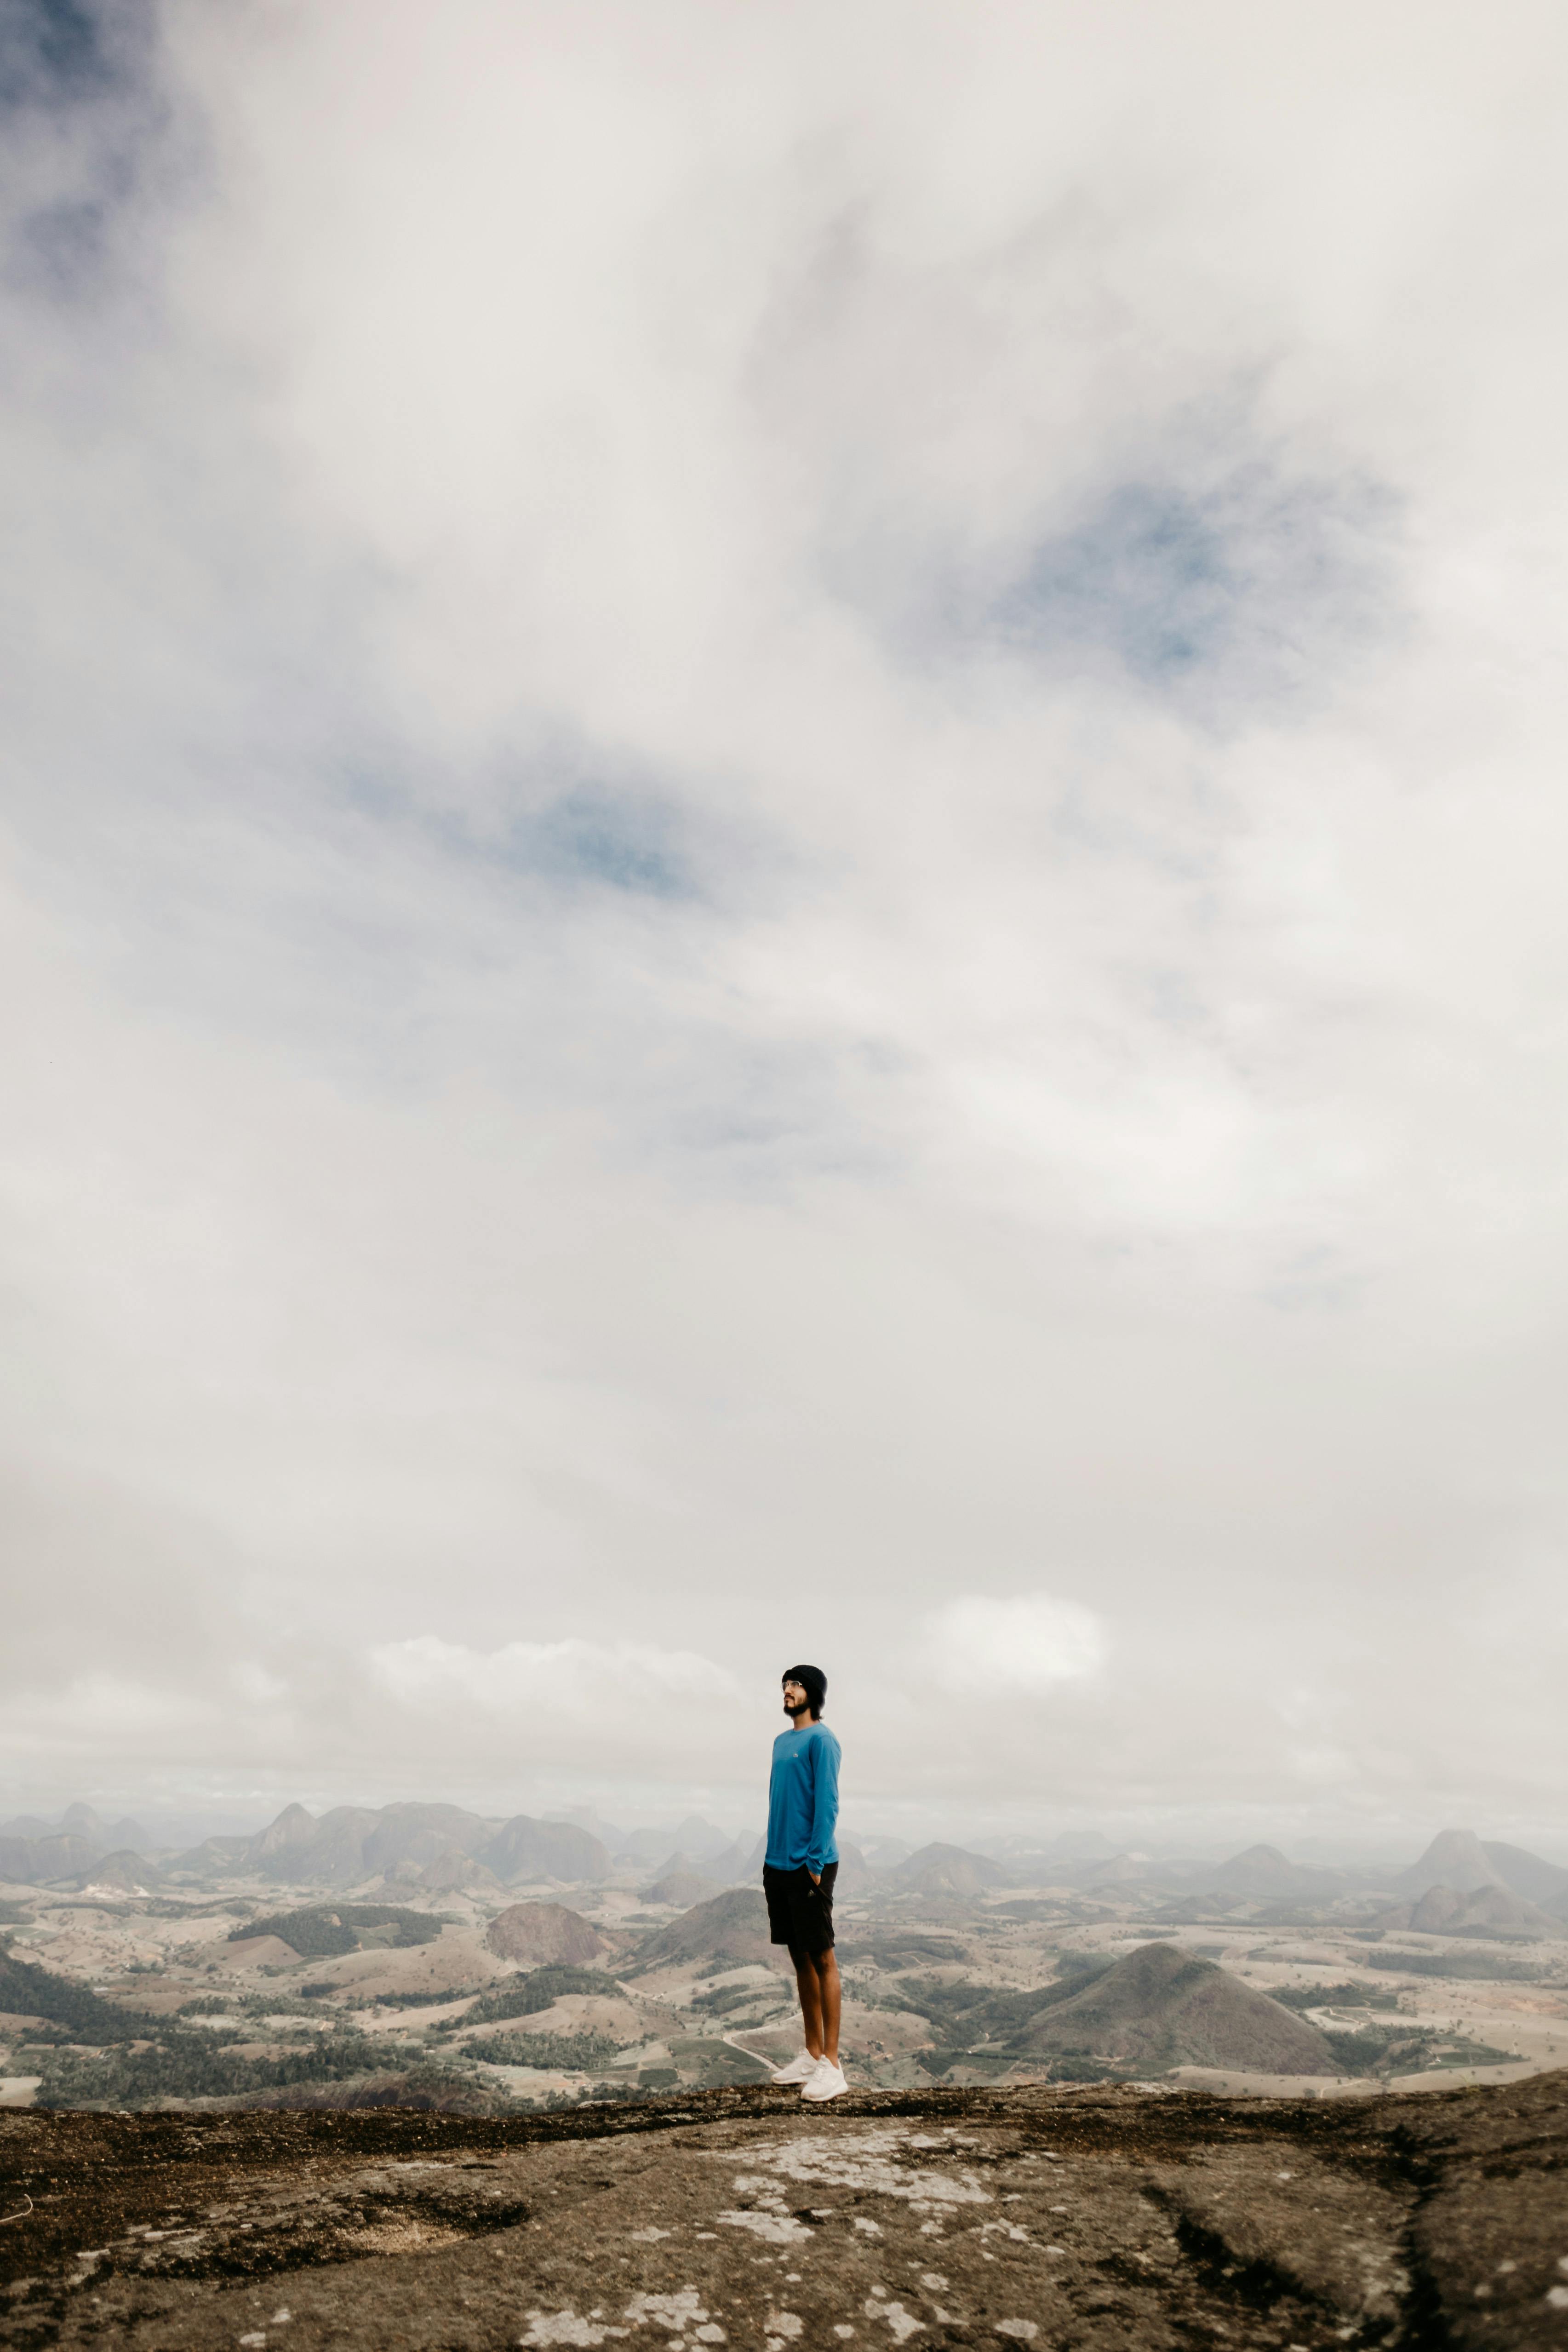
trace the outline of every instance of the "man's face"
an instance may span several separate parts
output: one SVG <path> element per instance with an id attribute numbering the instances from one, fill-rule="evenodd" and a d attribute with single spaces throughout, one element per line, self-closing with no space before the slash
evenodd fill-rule
<path id="1" fill-rule="evenodd" d="M 782 1683 L 784 1711 L 792 1717 L 809 1707 L 809 1698 L 806 1690 L 801 1683 L 787 1678 Z"/>

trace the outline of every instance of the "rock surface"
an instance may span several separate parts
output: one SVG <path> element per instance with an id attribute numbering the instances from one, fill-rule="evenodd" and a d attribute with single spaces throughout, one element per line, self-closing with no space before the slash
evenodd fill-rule
<path id="1" fill-rule="evenodd" d="M 616 2345 L 775 2352 L 915 2347 L 1184 2347 L 1398 2346 L 1477 2352 L 1568 2346 L 1568 2075 L 1500 2087 L 1377 2100 L 1227 2101 L 1131 2087 L 861 2094 L 820 2110 L 769 2088 L 506 2119 L 399 2111 L 0 2115 L 0 2344 L 130 2347 L 130 2352 L 296 2352 Z"/>

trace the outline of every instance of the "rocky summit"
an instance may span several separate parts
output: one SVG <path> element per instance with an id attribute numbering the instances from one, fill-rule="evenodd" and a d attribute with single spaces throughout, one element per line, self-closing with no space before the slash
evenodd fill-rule
<path id="1" fill-rule="evenodd" d="M 959 2346 L 1308 2351 L 1369 2345 L 1482 2352 L 1568 2345 L 1568 2074 L 1497 2086 L 1368 2099 L 1235 2100 L 1131 2085 L 861 2093 L 817 2111 L 778 2091 L 743 2089 L 509 2118 L 397 2109 L 148 2114 L 12 2112 L 0 2116 L 0 2344 L 126 2347 L 129 2352 L 402 2352 L 623 2345 L 678 2352 L 725 2345 L 752 2352 L 890 2352 Z"/>

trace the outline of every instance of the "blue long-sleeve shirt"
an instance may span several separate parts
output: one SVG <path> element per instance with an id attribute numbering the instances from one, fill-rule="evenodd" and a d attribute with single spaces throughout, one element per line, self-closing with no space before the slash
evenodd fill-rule
<path id="1" fill-rule="evenodd" d="M 791 1871 L 804 1866 L 816 1875 L 838 1859 L 835 1836 L 838 1808 L 837 1786 L 841 1749 L 835 1734 L 822 1722 L 812 1722 L 779 1734 L 773 1748 L 765 1865 Z"/>

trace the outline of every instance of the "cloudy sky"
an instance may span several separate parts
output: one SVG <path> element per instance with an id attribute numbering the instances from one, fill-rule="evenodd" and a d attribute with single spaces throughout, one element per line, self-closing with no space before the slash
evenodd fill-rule
<path id="1" fill-rule="evenodd" d="M 89 1796 L 262 1818 L 276 1801 L 411 1797 L 755 1817 L 783 1664 L 826 1665 L 858 1822 L 1411 1839 L 1451 1819 L 1568 1851 L 1568 20 L 1552 5 L 1119 0 L 12 0 L 3 20 L 4 957 L 0 1805 Z"/>

